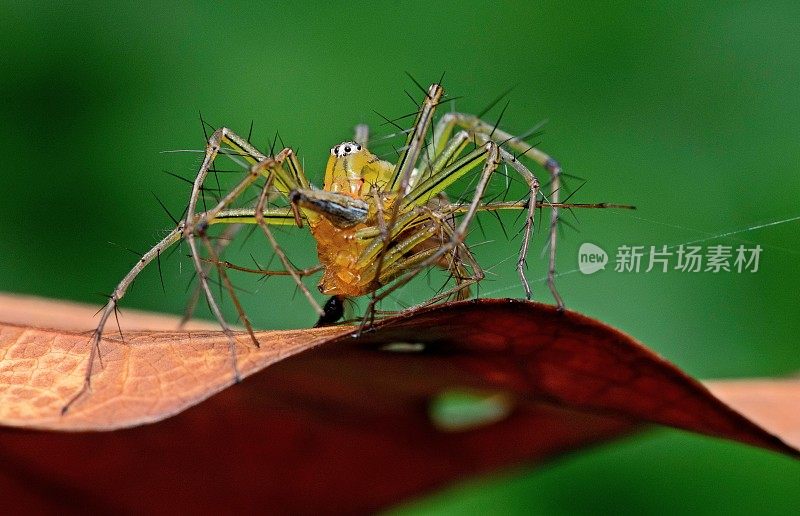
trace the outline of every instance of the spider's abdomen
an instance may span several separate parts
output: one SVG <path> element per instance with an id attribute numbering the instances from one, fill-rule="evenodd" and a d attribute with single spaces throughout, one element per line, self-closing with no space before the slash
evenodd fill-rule
<path id="1" fill-rule="evenodd" d="M 354 237 L 355 232 L 366 227 L 362 224 L 347 228 L 339 228 L 323 217 L 319 217 L 311 226 L 311 231 L 317 243 L 317 250 L 320 263 L 324 266 L 324 274 L 318 286 L 321 293 L 331 296 L 335 295 L 350 297 L 355 297 L 367 294 L 373 291 L 379 286 L 375 284 L 374 271 L 369 267 L 359 267 L 357 263 L 359 257 L 369 243 L 369 240 L 362 240 Z"/>

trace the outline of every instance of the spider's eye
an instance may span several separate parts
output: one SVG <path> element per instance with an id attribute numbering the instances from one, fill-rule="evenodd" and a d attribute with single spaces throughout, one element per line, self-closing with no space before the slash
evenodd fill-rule
<path id="1" fill-rule="evenodd" d="M 331 153 L 335 156 L 342 157 L 353 154 L 356 152 L 361 150 L 361 145 L 356 143 L 352 141 L 345 141 L 331 149 Z"/>

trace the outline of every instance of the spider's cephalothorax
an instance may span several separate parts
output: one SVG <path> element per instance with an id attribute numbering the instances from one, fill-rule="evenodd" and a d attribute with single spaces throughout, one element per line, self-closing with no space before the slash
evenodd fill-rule
<path id="1" fill-rule="evenodd" d="M 395 163 L 380 160 L 365 147 L 369 135 L 365 125 L 358 126 L 354 140 L 342 142 L 331 149 L 322 189 L 312 188 L 294 151 L 288 147 L 270 156 L 261 152 L 245 139 L 225 127 L 210 135 L 202 164 L 196 176 L 184 218 L 161 241 L 141 257 L 109 297 L 94 335 L 83 388 L 64 408 L 64 412 L 88 390 L 97 352 L 106 322 L 137 275 L 175 243 L 185 240 L 206 302 L 228 336 L 236 375 L 236 343 L 209 285 L 209 271 L 216 270 L 254 344 L 259 345 L 226 272 L 230 269 L 265 275 L 290 275 L 325 325 L 340 316 L 345 299 L 370 294 L 365 323 L 372 320 L 377 303 L 432 265 L 446 269 L 455 283 L 424 303 L 467 297 L 470 287 L 485 276 L 464 240 L 478 211 L 517 210 L 525 213 L 525 223 L 516 267 L 527 298 L 532 295 L 524 271 L 536 208 L 550 207 L 548 285 L 559 307 L 564 306 L 555 287 L 556 226 L 559 207 L 560 167 L 553 158 L 505 131 L 471 114 L 448 112 L 433 124 L 434 113 L 445 92 L 439 84 L 429 86 Z M 242 224 L 257 224 L 282 264 L 282 270 L 251 269 L 220 260 L 220 254 Z M 316 242 L 320 265 L 302 270 L 294 266 L 278 244 L 269 226 L 275 225 L 304 227 L 306 221 Z M 249 167 L 243 178 L 213 205 L 197 210 L 206 179 L 220 154 L 246 160 Z M 489 182 L 500 164 L 516 172 L 528 187 L 528 198 L 517 202 L 486 201 L 485 196 Z M 443 192 L 450 184 L 476 171 L 473 183 L 460 202 L 450 202 Z M 323 270 L 319 291 L 336 298 L 323 309 L 301 279 Z M 521 160 L 522 156 L 539 166 L 550 175 L 550 199 L 540 196 L 539 181 Z M 234 209 L 235 204 L 258 180 L 264 180 L 255 206 Z M 213 244 L 207 230 L 215 224 L 234 224 Z M 606 204 L 574 205 L 569 207 L 630 207 Z M 283 205 L 274 203 L 279 197 L 285 200 Z"/>
<path id="2" fill-rule="evenodd" d="M 290 195 L 291 201 L 304 209 L 304 213 L 317 244 L 318 258 L 325 271 L 318 287 L 323 294 L 332 296 L 357 297 L 371 292 L 382 286 L 377 275 L 375 256 L 365 253 L 366 249 L 377 242 L 370 232 L 365 239 L 363 231 L 389 224 L 386 208 L 391 206 L 394 196 L 385 192 L 385 186 L 390 181 L 394 165 L 378 158 L 362 145 L 351 141 L 347 141 L 333 147 L 327 165 L 322 190 L 310 189 L 295 189 Z"/>
<path id="3" fill-rule="evenodd" d="M 330 156 L 327 163 L 324 179 L 323 189 L 330 192 L 343 194 L 358 198 L 362 198 L 373 188 L 382 190 L 391 179 L 394 168 L 393 164 L 379 159 L 362 145 L 352 141 L 346 141 L 331 148 Z"/>

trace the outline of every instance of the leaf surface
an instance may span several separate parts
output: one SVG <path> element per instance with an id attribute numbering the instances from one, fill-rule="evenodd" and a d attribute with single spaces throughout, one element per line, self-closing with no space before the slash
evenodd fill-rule
<path id="1" fill-rule="evenodd" d="M 619 331 L 575 313 L 533 303 L 486 300 L 423 309 L 381 322 L 376 329 L 355 339 L 350 328 L 259 333 L 261 348 L 256 351 L 244 336 L 240 337 L 239 364 L 245 374 L 264 370 L 225 390 L 232 379 L 227 343 L 218 332 L 126 332 L 124 343 L 113 335 L 103 341 L 103 369 L 93 377 L 93 392 L 63 418 L 57 411 L 81 383 L 89 333 L 43 330 L 11 324 L 0 326 L 0 420 L 8 425 L 68 430 L 120 428 L 174 415 L 158 423 L 108 432 L 41 432 L 9 427 L 0 431 L 0 489 L 6 499 L 32 509 L 129 510 L 233 511 L 278 508 L 301 512 L 358 512 L 378 509 L 469 476 L 512 465 L 535 463 L 657 423 L 742 442 L 797 457 L 799 452 L 715 398 L 705 387 Z M 719 381 L 714 390 L 763 409 L 764 404 Z M 797 421 L 781 425 L 763 414 L 759 417 L 785 436 L 797 436 Z M 784 410 L 799 387 L 783 381 Z"/>

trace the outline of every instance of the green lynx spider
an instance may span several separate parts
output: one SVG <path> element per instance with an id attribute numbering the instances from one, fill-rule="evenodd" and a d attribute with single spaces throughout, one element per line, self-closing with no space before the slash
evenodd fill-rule
<path id="1" fill-rule="evenodd" d="M 368 128 L 358 125 L 354 140 L 343 142 L 331 148 L 322 189 L 311 186 L 294 151 L 288 147 L 269 157 L 227 127 L 216 130 L 207 141 L 204 158 L 194 182 L 185 218 L 141 258 L 110 295 L 92 339 L 83 388 L 64 406 L 64 413 L 91 387 L 92 372 L 105 325 L 136 276 L 171 245 L 186 240 L 203 295 L 229 341 L 235 380 L 240 377 L 236 366 L 234 333 L 224 318 L 208 282 L 209 267 L 214 266 L 255 346 L 259 346 L 250 322 L 237 299 L 225 269 L 235 269 L 262 274 L 290 275 L 322 321 L 340 318 L 335 301 L 370 295 L 363 327 L 371 323 L 377 303 L 431 265 L 449 270 L 456 284 L 422 304 L 469 297 L 469 287 L 483 279 L 485 274 L 464 242 L 472 221 L 478 211 L 523 210 L 526 218 L 516 266 L 527 299 L 533 294 L 524 271 L 536 208 L 550 207 L 548 272 L 546 281 L 559 309 L 564 306 L 554 282 L 559 208 L 630 208 L 619 204 L 560 204 L 561 168 L 556 160 L 528 143 L 471 114 L 450 112 L 443 115 L 433 127 L 431 139 L 426 140 L 436 109 L 445 94 L 441 84 L 429 86 L 396 163 L 385 162 L 367 150 Z M 218 224 L 255 224 L 260 228 L 284 268 L 274 272 L 243 267 L 221 261 L 206 232 L 209 226 Z M 241 181 L 208 210 L 197 211 L 202 187 L 219 154 L 234 154 L 250 163 Z M 298 270 L 289 260 L 270 231 L 270 225 L 308 226 L 317 243 L 320 266 Z M 505 163 L 523 179 L 530 194 L 525 202 L 483 202 L 484 194 L 494 172 Z M 477 185 L 469 203 L 450 203 L 442 192 L 456 180 L 479 168 Z M 231 204 L 262 177 L 266 180 L 254 208 L 231 208 Z M 525 156 L 549 173 L 550 189 L 549 198 L 540 197 L 540 181 L 518 158 Z M 301 279 L 322 270 L 323 274 L 318 290 L 331 298 L 323 309 Z M 287 207 L 271 207 L 268 202 L 276 196 L 286 199 Z M 206 259 L 200 253 L 201 247 L 209 254 Z"/>

